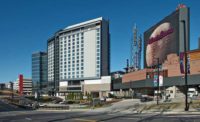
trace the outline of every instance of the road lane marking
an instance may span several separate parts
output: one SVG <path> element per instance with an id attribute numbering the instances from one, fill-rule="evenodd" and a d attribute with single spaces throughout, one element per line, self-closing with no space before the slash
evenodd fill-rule
<path id="1" fill-rule="evenodd" d="M 83 119 L 79 118 L 78 118 L 73 119 L 78 121 L 85 122 L 96 122 L 96 120 Z"/>
<path id="2" fill-rule="evenodd" d="M 31 120 L 33 119 L 26 117 L 25 119 L 30 121 Z"/>

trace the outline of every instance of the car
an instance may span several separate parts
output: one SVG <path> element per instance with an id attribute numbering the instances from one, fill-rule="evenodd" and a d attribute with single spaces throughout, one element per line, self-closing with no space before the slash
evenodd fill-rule
<path id="1" fill-rule="evenodd" d="M 154 99 L 151 97 L 146 95 L 142 95 L 140 99 L 141 102 L 145 102 L 152 101 Z"/>
<path id="2" fill-rule="evenodd" d="M 59 102 L 59 104 L 67 104 L 67 101 L 61 101 L 63 102 Z"/>

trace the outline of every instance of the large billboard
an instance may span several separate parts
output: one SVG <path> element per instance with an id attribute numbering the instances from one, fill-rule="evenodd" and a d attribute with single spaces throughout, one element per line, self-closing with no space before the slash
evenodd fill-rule
<path id="1" fill-rule="evenodd" d="M 144 33 L 144 53 L 145 51 L 144 58 L 144 66 L 147 67 L 151 67 L 157 65 L 157 60 L 159 57 L 159 60 L 160 64 L 165 63 L 163 62 L 167 59 L 167 55 L 174 53 L 176 53 L 178 56 L 179 50 L 179 10 L 177 10 L 171 14 L 149 29 Z"/>

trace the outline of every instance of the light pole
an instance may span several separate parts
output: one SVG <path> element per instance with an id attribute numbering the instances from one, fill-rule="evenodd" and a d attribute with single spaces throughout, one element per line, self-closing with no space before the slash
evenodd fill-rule
<path id="1" fill-rule="evenodd" d="M 13 102 L 14 97 L 13 88 L 13 82 L 10 81 L 11 94 L 11 98 Z"/>
<path id="2" fill-rule="evenodd" d="M 157 58 L 157 106 L 159 103 L 159 96 L 158 98 L 159 94 L 159 90 L 160 92 L 159 85 L 159 58 Z"/>
<path id="3" fill-rule="evenodd" d="M 186 25 L 185 20 L 180 21 L 183 23 L 184 38 L 184 47 L 185 61 L 185 74 L 184 72 L 185 78 L 185 111 L 188 111 L 189 110 L 188 101 L 188 96 L 187 91 L 188 93 L 188 87 L 187 74 L 188 70 L 187 69 L 187 48 L 186 44 L 187 46 L 186 39 L 186 27 L 185 23 Z"/>

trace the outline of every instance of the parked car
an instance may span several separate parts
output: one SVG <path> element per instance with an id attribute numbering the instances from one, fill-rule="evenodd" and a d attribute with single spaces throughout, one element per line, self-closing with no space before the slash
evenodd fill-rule
<path id="1" fill-rule="evenodd" d="M 140 99 L 141 102 L 146 102 L 154 100 L 153 99 L 153 98 L 147 95 L 142 95 Z"/>
<path id="2" fill-rule="evenodd" d="M 59 104 L 68 104 L 68 102 L 66 101 L 61 101 L 63 102 L 59 102 Z"/>

